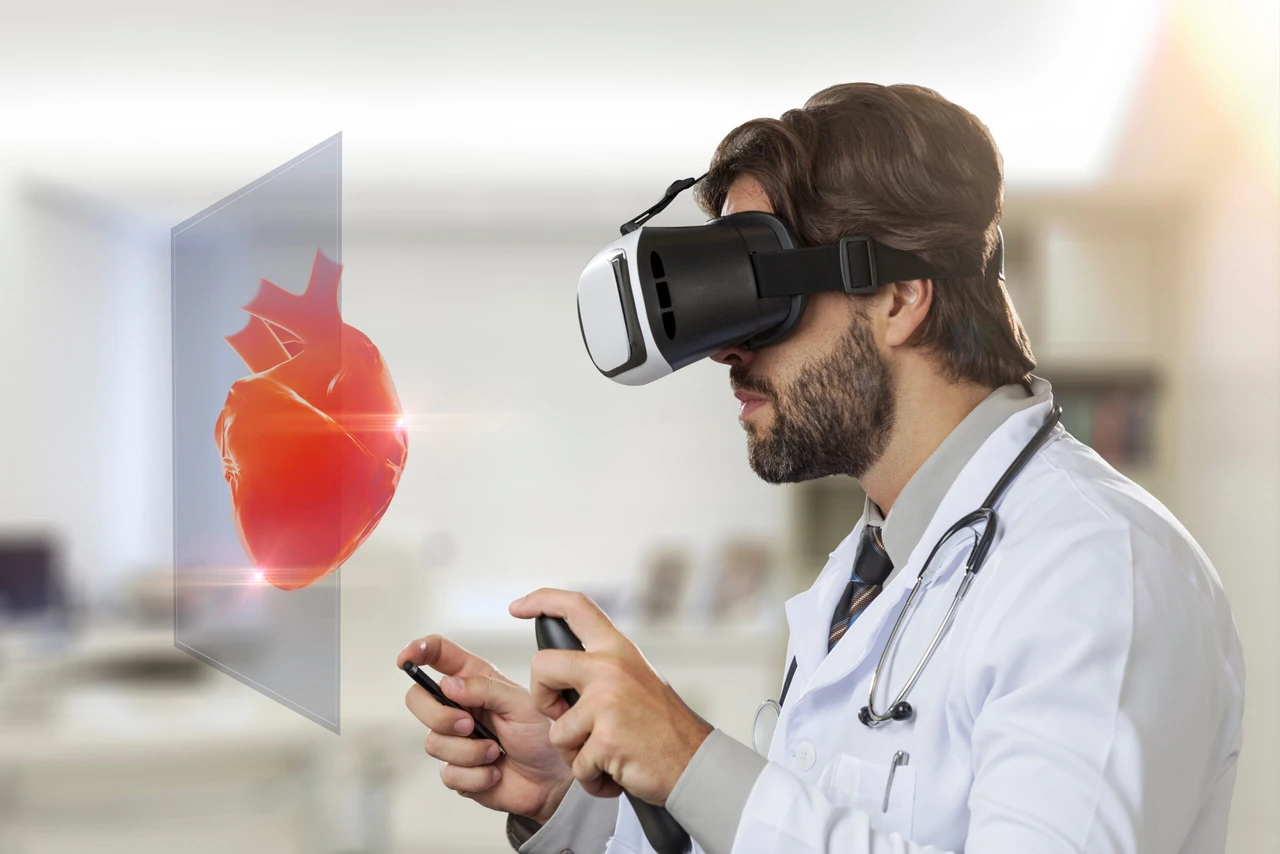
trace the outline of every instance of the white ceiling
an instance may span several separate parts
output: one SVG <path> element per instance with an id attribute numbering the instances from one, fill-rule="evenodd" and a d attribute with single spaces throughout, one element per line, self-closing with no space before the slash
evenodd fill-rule
<path id="1" fill-rule="evenodd" d="M 662 182 L 699 171 L 723 133 L 747 118 L 778 114 L 824 86 L 842 81 L 915 82 L 935 88 L 987 121 L 1003 150 L 1010 181 L 1086 181 L 1100 170 L 1164 20 L 1164 0 L 903 0 L 895 3 L 656 0 L 635 3 L 569 2 L 543 3 L 276 3 L 229 0 L 205 4 L 142 2 L 6 2 L 0 23 L 0 157 L 11 169 L 90 190 L 153 192 L 180 182 L 223 189 L 243 183 L 339 130 L 344 132 L 347 184 L 393 186 L 448 182 Z"/>

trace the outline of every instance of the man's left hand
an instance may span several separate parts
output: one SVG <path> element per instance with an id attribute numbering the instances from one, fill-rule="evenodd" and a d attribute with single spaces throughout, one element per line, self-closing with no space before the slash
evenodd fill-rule
<path id="1" fill-rule="evenodd" d="M 713 728 L 692 711 L 591 599 L 580 593 L 544 588 L 510 604 L 512 616 L 528 619 L 543 615 L 564 618 L 586 650 L 540 650 L 532 660 L 530 687 L 535 707 L 554 720 L 549 737 L 586 791 L 600 797 L 617 797 L 622 789 L 651 804 L 662 806 L 686 767 Z M 581 695 L 571 709 L 559 693 L 571 687 Z"/>

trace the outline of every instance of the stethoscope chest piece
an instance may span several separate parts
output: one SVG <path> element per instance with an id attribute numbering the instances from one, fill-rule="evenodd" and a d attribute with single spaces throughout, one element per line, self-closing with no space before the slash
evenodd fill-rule
<path id="1" fill-rule="evenodd" d="M 779 703 L 772 699 L 766 699 L 758 707 L 754 718 L 752 736 L 753 746 L 757 753 L 763 757 L 767 758 L 777 726 L 780 720 L 781 708 Z"/>
<path id="2" fill-rule="evenodd" d="M 895 704 L 888 718 L 895 721 L 906 721 L 911 719 L 915 713 L 911 704 L 904 700 Z M 873 718 L 870 706 L 863 706 L 859 713 L 859 721 L 866 726 L 873 727 L 886 721 Z"/>

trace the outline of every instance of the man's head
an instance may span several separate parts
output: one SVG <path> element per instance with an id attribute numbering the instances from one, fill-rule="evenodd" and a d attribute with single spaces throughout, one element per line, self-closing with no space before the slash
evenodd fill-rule
<path id="1" fill-rule="evenodd" d="M 812 295 L 804 317 L 793 332 L 777 344 L 754 351 L 730 346 L 712 357 L 731 366 L 731 381 L 742 399 L 752 468 L 768 482 L 793 482 L 834 474 L 860 477 L 879 460 L 890 441 L 903 397 L 925 393 L 931 384 L 986 389 L 1024 380 L 1035 365 L 1027 339 L 993 263 L 1003 195 L 1002 160 L 987 129 L 968 112 L 923 87 L 848 84 L 827 88 L 779 119 L 754 119 L 731 132 L 716 150 L 707 175 L 695 191 L 698 203 L 710 217 L 748 210 L 770 211 L 784 221 L 802 246 L 829 245 L 850 234 L 868 236 L 892 247 L 913 251 L 940 269 L 984 267 L 986 274 L 977 277 L 892 283 L 869 297 L 827 292 Z"/>

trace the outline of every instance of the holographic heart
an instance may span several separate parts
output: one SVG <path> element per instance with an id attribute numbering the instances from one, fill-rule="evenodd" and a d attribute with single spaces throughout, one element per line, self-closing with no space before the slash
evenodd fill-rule
<path id="1" fill-rule="evenodd" d="M 243 330 L 225 338 L 252 373 L 232 385 L 214 431 L 230 493 L 234 520 L 244 551 L 264 580 L 285 591 L 305 587 L 333 571 L 353 554 L 378 525 L 396 492 L 407 454 L 407 435 L 402 408 L 389 372 L 376 346 L 363 333 L 342 321 L 337 300 L 342 268 L 317 250 L 306 292 L 294 295 L 263 278 L 256 296 L 244 308 L 251 316 Z"/>

